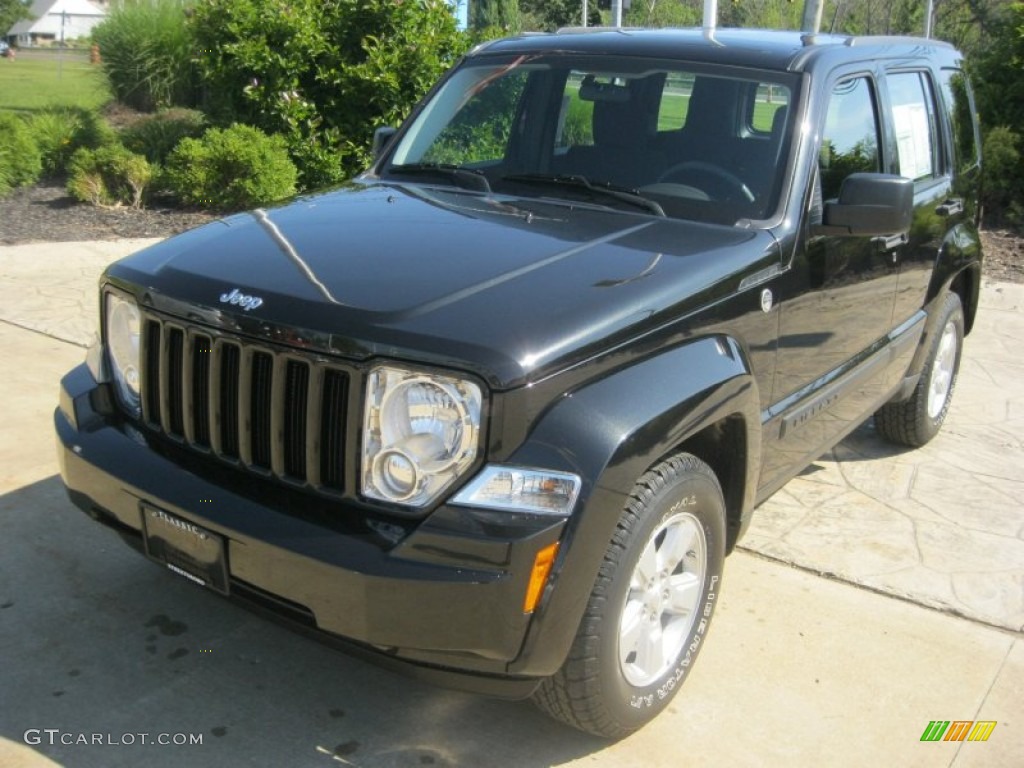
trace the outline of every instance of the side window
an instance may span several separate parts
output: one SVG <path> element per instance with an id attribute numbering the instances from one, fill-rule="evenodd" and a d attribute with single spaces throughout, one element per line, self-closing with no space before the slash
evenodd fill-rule
<path id="1" fill-rule="evenodd" d="M 679 130 L 685 125 L 695 78 L 693 74 L 681 72 L 672 72 L 667 75 L 664 85 L 659 106 L 657 125 L 658 132 Z"/>
<path id="2" fill-rule="evenodd" d="M 754 98 L 748 101 L 747 108 L 747 128 L 755 134 L 770 135 L 776 126 L 776 114 L 781 110 L 784 118 L 788 107 L 789 95 L 789 88 L 771 83 L 758 83 L 752 91 Z"/>
<path id="3" fill-rule="evenodd" d="M 596 83 L 594 76 L 574 71 L 567 77 L 563 94 L 561 111 L 555 143 L 556 150 L 576 146 L 589 146 L 594 144 L 593 125 L 594 101 L 583 98 L 586 92 L 581 97 L 581 89 L 587 82 L 587 88 L 600 87 L 603 83 Z M 615 85 L 609 81 L 607 87 Z"/>
<path id="4" fill-rule="evenodd" d="M 849 175 L 856 172 L 876 172 L 881 170 L 876 100 L 871 83 L 867 78 L 859 77 L 838 83 L 833 90 L 828 107 L 819 158 L 823 200 L 837 198 L 843 181 Z"/>
<path id="5" fill-rule="evenodd" d="M 966 172 L 978 165 L 978 143 L 975 122 L 973 115 L 973 100 L 965 73 L 959 70 L 945 69 L 941 71 L 941 85 L 944 96 L 945 108 L 949 115 L 953 133 L 953 156 L 954 168 L 960 173 Z"/>
<path id="6" fill-rule="evenodd" d="M 902 176 L 918 181 L 930 179 L 942 173 L 938 162 L 938 146 L 934 104 L 929 78 L 922 72 L 892 73 L 887 78 L 892 108 L 893 125 L 896 133 L 899 168 Z"/>

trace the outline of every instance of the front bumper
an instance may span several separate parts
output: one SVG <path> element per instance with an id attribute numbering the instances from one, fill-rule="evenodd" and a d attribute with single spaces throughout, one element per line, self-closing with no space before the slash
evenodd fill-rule
<path id="1" fill-rule="evenodd" d="M 224 542 L 230 596 L 313 631 L 323 639 L 440 684 L 511 698 L 529 696 L 540 680 L 511 674 L 509 666 L 518 661 L 532 617 L 521 610 L 535 553 L 561 537 L 564 520 L 443 505 L 413 528 L 369 520 L 361 511 L 319 500 L 203 459 L 133 426 L 115 412 L 108 386 L 96 382 L 84 364 L 64 377 L 55 418 L 61 474 L 72 502 L 143 549 L 142 507 L 154 507 L 218 535 Z"/>

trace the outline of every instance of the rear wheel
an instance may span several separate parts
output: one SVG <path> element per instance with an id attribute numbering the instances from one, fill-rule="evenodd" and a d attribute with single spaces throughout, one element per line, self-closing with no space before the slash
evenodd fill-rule
<path id="1" fill-rule="evenodd" d="M 555 718 L 584 731 L 605 737 L 621 738 L 638 729 L 665 708 L 683 682 L 698 654 L 715 606 L 724 560 L 725 506 L 721 488 L 712 470 L 696 457 L 684 454 L 665 461 L 641 477 L 627 504 L 606 553 L 570 654 L 560 671 L 543 683 L 533 698 L 540 708 Z"/>
<path id="2" fill-rule="evenodd" d="M 892 442 L 917 447 L 925 444 L 938 434 L 946 418 L 956 384 L 964 335 L 964 317 L 959 295 L 950 292 L 941 304 L 939 320 L 920 379 L 911 397 L 903 401 L 887 403 L 874 414 L 875 427 L 883 437 Z"/>

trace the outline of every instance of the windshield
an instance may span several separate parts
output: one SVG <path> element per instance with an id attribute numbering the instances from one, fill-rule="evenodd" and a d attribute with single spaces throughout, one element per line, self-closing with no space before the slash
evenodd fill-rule
<path id="1" fill-rule="evenodd" d="M 742 219 L 766 219 L 776 210 L 789 142 L 793 77 L 787 74 L 692 66 L 681 62 L 620 57 L 554 54 L 549 55 L 482 57 L 468 61 L 446 80 L 414 119 L 378 170 L 384 179 L 448 184 L 487 193 L 585 202 L 657 215 L 732 224 Z"/>

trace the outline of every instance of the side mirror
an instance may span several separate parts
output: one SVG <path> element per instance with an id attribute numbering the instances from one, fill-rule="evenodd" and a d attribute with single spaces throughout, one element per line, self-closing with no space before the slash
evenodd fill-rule
<path id="1" fill-rule="evenodd" d="M 375 160 L 381 156 L 391 140 L 397 132 L 397 128 L 389 126 L 383 126 L 375 129 L 373 137 L 372 152 Z"/>
<path id="2" fill-rule="evenodd" d="M 843 181 L 838 200 L 824 204 L 822 227 L 817 229 L 820 234 L 859 236 L 877 236 L 903 234 L 909 232 L 913 217 L 913 181 L 905 177 L 876 173 L 853 173 Z"/>

